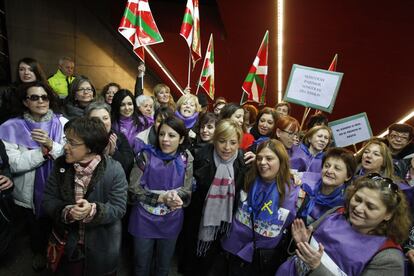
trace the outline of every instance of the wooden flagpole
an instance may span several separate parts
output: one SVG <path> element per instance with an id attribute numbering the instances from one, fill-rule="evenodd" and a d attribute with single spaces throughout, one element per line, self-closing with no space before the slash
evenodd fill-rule
<path id="1" fill-rule="evenodd" d="M 306 107 L 303 115 L 300 127 L 300 130 L 302 130 L 306 119 L 309 114 L 309 113 L 311 109 L 310 107 Z"/>
<path id="2" fill-rule="evenodd" d="M 188 76 L 187 87 L 190 87 L 190 83 L 191 69 L 191 48 L 189 54 L 188 70 Z"/>

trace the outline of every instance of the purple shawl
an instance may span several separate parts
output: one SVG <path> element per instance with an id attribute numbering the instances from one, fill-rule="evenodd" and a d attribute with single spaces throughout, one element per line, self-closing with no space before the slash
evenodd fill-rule
<path id="1" fill-rule="evenodd" d="M 135 146 L 134 145 L 134 142 L 138 133 L 145 129 L 145 125 L 138 126 L 135 122 L 132 116 L 128 117 L 122 117 L 118 120 L 120 121 L 115 121 L 112 123 L 112 127 L 115 132 L 119 132 L 123 133 L 126 137 L 131 147 Z"/>
<path id="2" fill-rule="evenodd" d="M 51 120 L 42 122 L 30 122 L 21 117 L 10 119 L 0 126 L 0 139 L 10 143 L 24 146 L 30 150 L 35 149 L 39 149 L 41 146 L 36 142 L 31 139 L 31 131 L 34 129 L 41 129 L 46 131 L 49 133 L 49 137 L 55 142 L 60 143 L 63 135 L 63 127 L 59 119 L 61 115 L 52 114 Z M 40 167 L 36 168 L 34 187 L 34 199 L 35 213 L 37 217 L 41 217 L 44 213 L 42 209 L 41 204 L 43 197 L 44 189 L 46 185 L 47 178 L 52 170 L 53 161 L 51 159 L 47 159 Z"/>
<path id="3" fill-rule="evenodd" d="M 191 129 L 196 123 L 198 118 L 199 113 L 197 112 L 195 112 L 192 116 L 185 118 L 187 117 L 182 116 L 180 112 L 176 110 L 175 115 L 183 121 L 187 129 Z"/>

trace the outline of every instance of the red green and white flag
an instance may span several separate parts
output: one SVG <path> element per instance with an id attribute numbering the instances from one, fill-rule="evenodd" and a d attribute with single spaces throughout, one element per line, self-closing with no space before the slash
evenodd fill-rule
<path id="1" fill-rule="evenodd" d="M 213 100 L 214 98 L 215 87 L 214 82 L 214 48 L 213 35 L 211 34 L 206 52 L 202 70 L 200 76 L 199 87 L 203 88 L 209 97 Z"/>
<path id="2" fill-rule="evenodd" d="M 265 35 L 258 51 L 256 57 L 242 86 L 243 93 L 241 103 L 243 103 L 247 101 L 251 101 L 263 104 L 265 103 L 265 92 L 267 80 L 268 70 L 268 31 L 266 31 Z"/>
<path id="3" fill-rule="evenodd" d="M 144 61 L 144 51 L 142 46 L 150 45 L 164 42 L 157 27 L 151 12 L 149 5 L 148 0 L 128 0 L 128 2 L 119 26 L 117 31 L 128 40 L 133 46 L 133 50 L 142 61 Z"/>
<path id="4" fill-rule="evenodd" d="M 180 34 L 186 41 L 188 46 L 190 48 L 192 59 L 193 65 L 193 69 L 197 61 L 201 59 L 201 46 L 200 27 L 199 8 L 199 4 L 198 0 L 188 0 L 187 3 L 183 20 L 181 27 Z"/>

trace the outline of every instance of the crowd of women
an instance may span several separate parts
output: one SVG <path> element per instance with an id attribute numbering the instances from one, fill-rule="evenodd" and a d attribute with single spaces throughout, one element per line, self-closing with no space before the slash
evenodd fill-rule
<path id="1" fill-rule="evenodd" d="M 372 138 L 355 154 L 344 148 L 335 147 L 331 131 L 323 114 L 313 115 L 303 131 L 298 121 L 290 115 L 290 105 L 286 103 L 258 109 L 251 104 L 239 105 L 218 97 L 209 113 L 204 98 L 187 92 L 175 102 L 167 85 L 161 84 L 154 86 L 153 97 L 132 92 L 115 83 L 108 83 L 99 94 L 88 77 L 77 76 L 71 84 L 67 98 L 62 101 L 50 87 L 38 62 L 30 57 L 18 62 L 18 80 L 10 87 L 8 112 L 0 127 L 0 193 L 3 207 L 13 201 L 16 206 L 8 213 L 15 217 L 23 217 L 28 226 L 33 257 L 33 269 L 40 271 L 46 268 L 69 275 L 116 275 L 119 270 L 121 246 L 131 244 L 133 251 L 130 257 L 133 275 L 168 275 L 173 257 L 177 256 L 178 272 L 184 275 L 405 275 L 414 263 L 414 229 L 410 234 L 413 197 L 414 158 L 408 154 L 405 159 L 392 153 L 399 142 L 411 143 L 413 128 L 406 124 L 390 133 L 390 141 L 397 141 L 393 147 L 388 139 Z M 51 238 L 63 242 L 62 256 L 56 247 L 51 247 Z"/>

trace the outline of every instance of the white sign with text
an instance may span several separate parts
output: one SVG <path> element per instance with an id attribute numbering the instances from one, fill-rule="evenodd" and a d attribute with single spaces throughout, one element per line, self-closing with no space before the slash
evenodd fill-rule
<path id="1" fill-rule="evenodd" d="M 343 147 L 359 143 L 368 140 L 372 137 L 372 133 L 368 119 L 366 113 L 362 113 L 328 123 L 332 130 L 334 140 L 337 147 Z"/>

